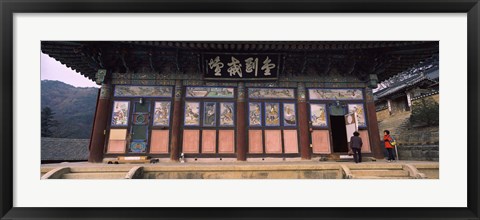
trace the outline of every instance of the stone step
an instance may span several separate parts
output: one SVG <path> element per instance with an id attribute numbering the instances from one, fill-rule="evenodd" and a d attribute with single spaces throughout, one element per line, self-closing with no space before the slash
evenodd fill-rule
<path id="1" fill-rule="evenodd" d="M 126 172 L 118 172 L 108 173 L 98 172 L 96 173 L 69 173 L 62 175 L 62 179 L 124 179 L 126 175 Z"/>
<path id="2" fill-rule="evenodd" d="M 390 163 L 382 164 L 366 164 L 360 163 L 362 164 L 347 165 L 348 168 L 352 170 L 382 170 L 386 169 L 391 170 L 403 170 L 403 168 L 402 164 L 394 164 Z"/>
<path id="3" fill-rule="evenodd" d="M 400 170 L 351 170 L 351 171 L 354 176 L 369 176 L 388 177 L 408 177 L 409 175 L 408 171 Z"/>
<path id="4" fill-rule="evenodd" d="M 86 173 L 105 172 L 121 172 L 125 173 L 129 171 L 132 167 L 133 166 L 117 165 L 106 165 L 102 166 L 98 166 L 82 167 L 70 167 L 70 172 L 73 173 Z"/>
<path id="5" fill-rule="evenodd" d="M 354 180 L 355 179 L 414 179 L 411 177 L 401 176 L 395 177 L 391 176 L 391 177 L 373 176 L 355 176 Z"/>

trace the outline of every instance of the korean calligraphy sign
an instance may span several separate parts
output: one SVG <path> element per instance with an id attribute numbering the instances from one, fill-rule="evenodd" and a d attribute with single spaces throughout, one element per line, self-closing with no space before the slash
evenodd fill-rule
<path id="1" fill-rule="evenodd" d="M 257 54 L 219 53 L 215 54 L 205 53 L 203 56 L 203 63 L 204 75 L 206 79 L 216 79 L 223 80 L 227 79 L 242 80 L 269 79 L 275 79 L 278 77 L 280 68 L 280 54 Z"/>

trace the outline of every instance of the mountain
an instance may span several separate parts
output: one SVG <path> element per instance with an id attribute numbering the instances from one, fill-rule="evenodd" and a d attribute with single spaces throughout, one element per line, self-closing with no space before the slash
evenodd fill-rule
<path id="1" fill-rule="evenodd" d="M 53 137 L 64 138 L 77 138 L 79 139 L 90 138 L 94 115 L 95 113 L 96 101 L 98 93 L 98 88 L 88 87 L 75 87 L 59 81 L 45 80 L 41 80 L 41 108 L 48 107 L 55 113 L 54 118 L 60 124 L 53 131 Z"/>

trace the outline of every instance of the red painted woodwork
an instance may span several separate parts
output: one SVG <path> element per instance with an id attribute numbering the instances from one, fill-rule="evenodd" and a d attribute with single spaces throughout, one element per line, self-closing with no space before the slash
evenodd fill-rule
<path id="1" fill-rule="evenodd" d="M 110 99 L 100 99 L 99 97 L 98 102 L 94 121 L 95 121 L 92 134 L 91 141 L 90 152 L 88 161 L 94 163 L 100 163 L 103 161 L 103 157 L 105 141 L 105 134 L 108 121 L 108 113 L 110 109 Z"/>
<path id="2" fill-rule="evenodd" d="M 233 130 L 219 130 L 219 150 L 218 148 L 219 153 L 234 153 L 235 137 L 235 131 Z"/>
<path id="3" fill-rule="evenodd" d="M 199 146 L 200 134 L 200 130 L 184 130 L 183 133 L 183 137 L 182 152 L 185 153 L 199 153 Z"/>
<path id="4" fill-rule="evenodd" d="M 303 160 L 307 160 L 311 159 L 310 138 L 309 124 L 308 121 L 307 103 L 303 101 L 299 101 L 297 104 L 298 108 L 298 122 L 300 134 L 300 147 L 301 157 Z"/>
<path id="5" fill-rule="evenodd" d="M 282 153 L 282 141 L 281 130 L 265 130 L 265 150 L 267 154 L 277 154 Z"/>
<path id="6" fill-rule="evenodd" d="M 202 153 L 216 153 L 216 139 L 217 139 L 216 135 L 217 131 L 215 130 L 202 130 Z"/>
<path id="7" fill-rule="evenodd" d="M 169 133 L 169 130 L 152 130 L 151 140 L 150 145 L 150 153 L 153 153 L 164 154 L 168 153 Z"/>
<path id="8" fill-rule="evenodd" d="M 180 130 L 180 126 L 182 114 L 181 108 L 182 104 L 181 100 L 175 100 L 174 103 L 173 112 L 172 127 L 172 131 L 170 147 L 171 151 L 170 158 L 173 161 L 178 161 L 179 159 L 179 148 Z"/>
<path id="9" fill-rule="evenodd" d="M 370 146 L 375 158 L 379 159 L 383 159 L 384 157 L 383 150 L 381 147 L 380 142 L 380 138 L 378 125 L 375 106 L 373 101 L 367 101 L 366 106 L 366 112 L 368 116 L 367 124 L 369 128 L 370 134 Z"/>
<path id="10" fill-rule="evenodd" d="M 249 152 L 250 154 L 257 153 L 263 153 L 263 137 L 262 130 L 249 130 Z"/>
<path id="11" fill-rule="evenodd" d="M 298 145 L 297 130 L 283 130 L 284 146 L 284 152 L 287 153 L 298 153 Z"/>
<path id="12" fill-rule="evenodd" d="M 245 109 L 245 102 L 243 101 L 237 101 L 237 135 L 236 141 L 237 153 L 237 160 L 240 161 L 246 161 L 247 144 L 246 139 L 247 141 L 246 123 L 245 114 L 246 116 Z"/>
<path id="13" fill-rule="evenodd" d="M 361 148 L 362 153 L 371 153 L 370 141 L 369 137 L 368 130 L 360 130 L 359 132 L 362 139 L 363 144 L 362 149 Z"/>
<path id="14" fill-rule="evenodd" d="M 313 153 L 318 154 L 330 154 L 331 152 L 329 131 L 327 130 L 314 130 L 312 133 L 312 147 Z"/>

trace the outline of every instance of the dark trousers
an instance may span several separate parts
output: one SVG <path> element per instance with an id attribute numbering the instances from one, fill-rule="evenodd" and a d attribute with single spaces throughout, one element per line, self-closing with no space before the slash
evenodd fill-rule
<path id="1" fill-rule="evenodd" d="M 357 148 L 352 148 L 354 159 L 355 163 L 357 163 L 362 162 L 361 149 Z"/>
<path id="2" fill-rule="evenodd" d="M 386 148 L 388 153 L 388 160 L 395 160 L 394 153 L 393 152 L 393 148 Z"/>

